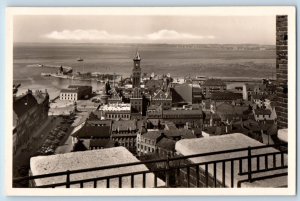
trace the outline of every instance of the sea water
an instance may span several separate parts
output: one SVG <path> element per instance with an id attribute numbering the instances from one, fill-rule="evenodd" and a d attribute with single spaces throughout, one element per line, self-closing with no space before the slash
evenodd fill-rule
<path id="1" fill-rule="evenodd" d="M 23 94 L 27 89 L 37 90 L 43 90 L 47 89 L 52 99 L 59 94 L 60 89 L 65 88 L 71 84 L 77 84 L 92 85 L 93 90 L 99 90 L 103 87 L 102 83 L 95 81 L 83 81 L 41 76 L 41 73 L 54 73 L 58 70 L 54 68 L 37 67 L 36 64 L 66 66 L 71 66 L 74 72 L 86 72 L 115 73 L 124 77 L 130 77 L 133 66 L 133 57 L 138 50 L 142 59 L 141 64 L 142 74 L 165 74 L 170 73 L 172 77 L 193 77 L 197 76 L 218 77 L 231 77 L 262 78 L 274 77 L 276 70 L 275 66 L 276 62 L 275 48 L 254 49 L 250 49 L 245 45 L 229 49 L 221 45 L 200 45 L 194 46 L 190 45 L 154 44 L 82 44 L 76 43 L 72 44 L 58 43 L 36 43 L 32 44 L 28 43 L 15 43 L 13 49 L 13 82 L 22 84 L 17 94 Z M 82 62 L 77 61 L 79 58 L 84 58 Z"/>

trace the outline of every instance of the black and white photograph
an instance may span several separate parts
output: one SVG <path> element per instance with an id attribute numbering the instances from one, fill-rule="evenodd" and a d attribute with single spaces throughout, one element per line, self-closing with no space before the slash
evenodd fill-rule
<path id="1" fill-rule="evenodd" d="M 10 106 L 7 110 L 6 157 L 7 192 L 11 195 L 106 195 L 230 195 L 238 194 L 263 195 L 294 195 L 296 185 L 296 81 L 295 36 L 295 7 L 226 7 L 122 8 L 111 8 L 9 8 L 7 14 L 7 87 L 12 92 L 6 95 Z"/>

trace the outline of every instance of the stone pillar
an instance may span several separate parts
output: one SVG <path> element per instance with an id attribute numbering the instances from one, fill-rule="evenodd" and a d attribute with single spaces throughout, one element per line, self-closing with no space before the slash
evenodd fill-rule
<path id="1" fill-rule="evenodd" d="M 288 127 L 288 71 L 288 19 L 288 15 L 277 15 L 276 18 L 276 74 L 277 82 L 276 97 L 277 101 L 276 102 L 276 109 L 278 124 L 279 129 Z"/>

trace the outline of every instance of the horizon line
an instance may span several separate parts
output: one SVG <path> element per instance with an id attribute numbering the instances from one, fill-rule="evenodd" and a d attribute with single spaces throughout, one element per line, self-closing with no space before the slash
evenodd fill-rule
<path id="1" fill-rule="evenodd" d="M 136 44 L 143 45 L 251 45 L 270 46 L 276 46 L 276 44 L 270 44 L 252 43 L 129 43 L 125 42 L 113 43 L 93 42 L 18 42 L 14 41 L 13 44 L 75 44 L 73 45 L 80 44 L 98 44 L 113 45 L 117 44 L 132 45 L 138 45 Z"/>

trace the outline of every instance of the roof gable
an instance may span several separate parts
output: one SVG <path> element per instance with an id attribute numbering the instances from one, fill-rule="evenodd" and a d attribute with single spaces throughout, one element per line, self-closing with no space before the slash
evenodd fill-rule
<path id="1" fill-rule="evenodd" d="M 27 112 L 38 104 L 37 100 L 34 97 L 31 93 L 27 93 L 27 94 L 20 97 L 17 97 L 13 102 L 13 109 L 14 111 L 17 115 L 19 117 L 26 113 Z"/>
<path id="2" fill-rule="evenodd" d="M 171 93 L 165 92 L 163 92 L 160 88 L 157 93 L 154 93 L 153 100 L 158 99 L 171 99 L 172 98 L 170 94 Z"/>

